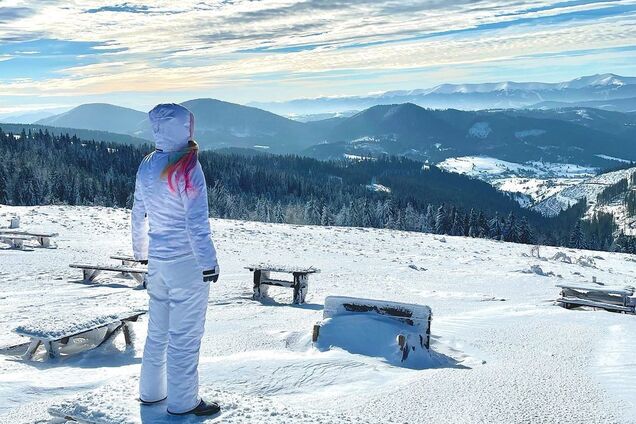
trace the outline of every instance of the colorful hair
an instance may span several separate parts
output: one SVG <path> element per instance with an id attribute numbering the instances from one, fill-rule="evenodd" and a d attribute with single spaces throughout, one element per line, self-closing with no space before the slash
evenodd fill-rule
<path id="1" fill-rule="evenodd" d="M 166 178 L 167 180 L 169 190 L 173 193 L 177 193 L 177 185 L 179 180 L 184 179 L 186 195 L 195 190 L 191 180 L 191 172 L 195 167 L 197 163 L 198 149 L 198 144 L 193 140 L 188 141 L 188 147 L 181 151 L 170 153 L 168 164 L 161 173 L 161 178 Z"/>

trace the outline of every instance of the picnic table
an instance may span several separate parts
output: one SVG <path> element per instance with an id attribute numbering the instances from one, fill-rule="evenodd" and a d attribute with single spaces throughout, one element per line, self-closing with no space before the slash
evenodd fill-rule
<path id="1" fill-rule="evenodd" d="M 70 264 L 69 267 L 74 268 L 82 269 L 84 282 L 93 282 L 97 276 L 104 271 L 111 272 L 116 272 L 130 275 L 141 285 L 145 287 L 145 283 L 147 272 L 147 268 L 143 267 L 135 267 L 119 265 L 104 265 L 82 264 Z"/>
<path id="2" fill-rule="evenodd" d="M 23 237 L 23 240 L 33 239 L 37 240 L 41 247 L 48 248 L 52 247 L 51 244 L 51 238 L 59 235 L 56 233 L 46 233 L 38 232 L 22 231 L 18 231 L 7 229 L 2 229 L 0 232 L 0 237 Z"/>
<path id="3" fill-rule="evenodd" d="M 605 309 L 610 311 L 635 314 L 636 312 L 636 300 L 635 289 L 632 287 L 612 287 L 600 285 L 565 284 L 559 284 L 555 286 L 561 289 L 561 296 L 555 301 L 567 309 L 579 306 L 585 306 Z"/>
<path id="4" fill-rule="evenodd" d="M 22 355 L 23 359 L 30 360 L 36 352 L 40 345 L 43 345 L 49 358 L 55 358 L 59 356 L 60 350 L 72 344 L 79 339 L 83 341 L 90 340 L 96 342 L 94 347 L 98 347 L 115 338 L 118 333 L 123 332 L 126 346 L 132 346 L 134 341 L 131 331 L 131 323 L 137 321 L 140 316 L 146 313 L 146 309 L 126 308 L 119 308 L 110 312 L 104 311 L 95 314 L 93 309 L 84 313 L 70 312 L 60 316 L 33 320 L 14 329 L 15 333 L 29 338 L 30 342 L 24 354 Z"/>
<path id="5" fill-rule="evenodd" d="M 319 269 L 312 267 L 304 267 L 282 266 L 267 264 L 257 264 L 248 266 L 245 268 L 253 272 L 253 299 L 257 300 L 261 299 L 267 295 L 268 286 L 275 286 L 293 288 L 293 304 L 301 304 L 305 302 L 305 298 L 308 290 L 308 279 L 310 274 L 319 273 Z M 270 277 L 270 273 L 285 273 L 292 274 L 293 280 L 289 280 L 275 279 Z"/>
<path id="6" fill-rule="evenodd" d="M 430 346 L 432 311 L 429 306 L 423 305 L 389 301 L 339 296 L 326 296 L 323 313 L 323 320 L 339 317 L 361 314 L 373 314 L 384 318 L 398 321 L 406 325 L 406 329 L 412 329 L 412 331 L 404 331 L 396 334 L 396 340 L 402 355 L 401 361 L 405 361 L 408 357 L 410 352 L 416 347 L 429 350 Z M 320 332 L 323 322 L 314 324 L 312 335 L 312 342 L 317 342 L 320 336 Z"/>

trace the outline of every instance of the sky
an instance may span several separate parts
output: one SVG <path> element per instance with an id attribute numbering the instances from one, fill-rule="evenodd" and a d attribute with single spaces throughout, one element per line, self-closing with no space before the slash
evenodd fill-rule
<path id="1" fill-rule="evenodd" d="M 44 109 L 57 110 L 91 102 L 106 102 L 148 111 L 155 103 L 209 97 L 240 103 L 277 101 L 308 97 L 358 95 L 398 89 L 428 88 L 443 83 L 465 83 L 507 81 L 559 82 L 590 74 L 610 72 L 626 76 L 636 76 L 636 0 L 495 1 L 487 0 L 259 0 L 102 1 L 0 0 L 0 116 Z"/>

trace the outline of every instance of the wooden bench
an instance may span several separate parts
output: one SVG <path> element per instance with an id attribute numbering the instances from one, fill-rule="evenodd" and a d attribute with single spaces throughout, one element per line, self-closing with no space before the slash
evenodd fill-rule
<path id="1" fill-rule="evenodd" d="M 119 260 L 121 261 L 122 266 L 134 266 L 140 264 L 141 264 L 142 260 L 135 259 L 133 256 L 120 254 L 118 254 L 110 256 L 110 259 Z"/>
<path id="2" fill-rule="evenodd" d="M 417 345 L 426 350 L 430 350 L 430 343 L 432 312 L 430 307 L 423 305 L 377 300 L 337 296 L 328 296 L 325 300 L 323 319 L 333 318 L 337 316 L 371 313 L 401 322 L 411 327 L 417 335 L 416 340 L 410 340 L 407 334 L 397 334 L 396 339 L 402 353 L 402 361 L 406 360 L 410 351 Z M 313 328 L 312 341 L 317 343 L 320 333 L 321 323 L 316 323 Z"/>
<path id="3" fill-rule="evenodd" d="M 41 247 L 48 248 L 53 247 L 51 244 L 51 238 L 58 236 L 58 233 L 41 233 L 24 231 L 4 230 L 0 230 L 0 236 L 4 237 L 7 236 L 18 236 L 25 237 L 25 240 L 29 239 L 33 239 L 37 240 Z"/>
<path id="4" fill-rule="evenodd" d="M 139 267 L 130 267 L 114 265 L 98 265 L 76 264 L 70 264 L 69 267 L 74 268 L 82 269 L 84 282 L 93 282 L 96 277 L 103 271 L 117 272 L 130 275 L 141 285 L 145 287 L 147 268 Z"/>
<path id="5" fill-rule="evenodd" d="M 247 266 L 246 268 L 253 272 L 253 299 L 258 300 L 267 295 L 267 286 L 276 286 L 293 288 L 293 304 L 303 304 L 308 290 L 308 278 L 310 274 L 319 273 L 321 270 L 311 267 L 305 268 L 301 267 L 279 266 L 263 264 Z M 293 281 L 269 278 L 271 272 L 276 273 L 290 273 L 293 277 Z"/>
<path id="6" fill-rule="evenodd" d="M 636 314 L 636 296 L 633 287 L 618 288 L 599 285 L 578 285 L 560 284 L 555 287 L 561 288 L 561 297 L 556 300 L 556 302 L 567 309 L 579 306 L 585 306 L 603 309 L 616 312 Z"/>
<path id="7" fill-rule="evenodd" d="M 146 313 L 144 309 L 116 310 L 109 313 L 103 312 L 99 315 L 72 313 L 64 317 L 58 317 L 37 322 L 32 322 L 15 328 L 14 332 L 31 340 L 22 358 L 28 360 L 32 359 L 40 345 L 43 345 L 50 359 L 60 356 L 60 351 L 73 344 L 77 339 L 91 340 L 94 349 L 115 338 L 118 333 L 123 332 L 127 348 L 133 345 L 134 339 L 132 335 L 131 323 L 137 321 L 140 316 Z"/>

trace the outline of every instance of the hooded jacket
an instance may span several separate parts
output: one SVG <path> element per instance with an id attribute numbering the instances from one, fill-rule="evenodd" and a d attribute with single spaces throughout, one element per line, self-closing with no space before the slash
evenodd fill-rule
<path id="1" fill-rule="evenodd" d="M 156 146 L 156 150 L 144 158 L 137 172 L 132 215 L 132 237 L 134 257 L 141 260 L 148 259 L 169 260 L 194 255 L 201 270 L 213 270 L 217 264 L 216 251 L 212 240 L 208 210 L 206 181 L 199 160 L 189 173 L 189 183 L 187 188 L 183 178 L 176 178 L 173 191 L 169 187 L 167 179 L 161 174 L 186 148 L 194 133 L 194 118 L 191 112 L 184 107 L 176 104 L 159 104 L 148 113 Z"/>

